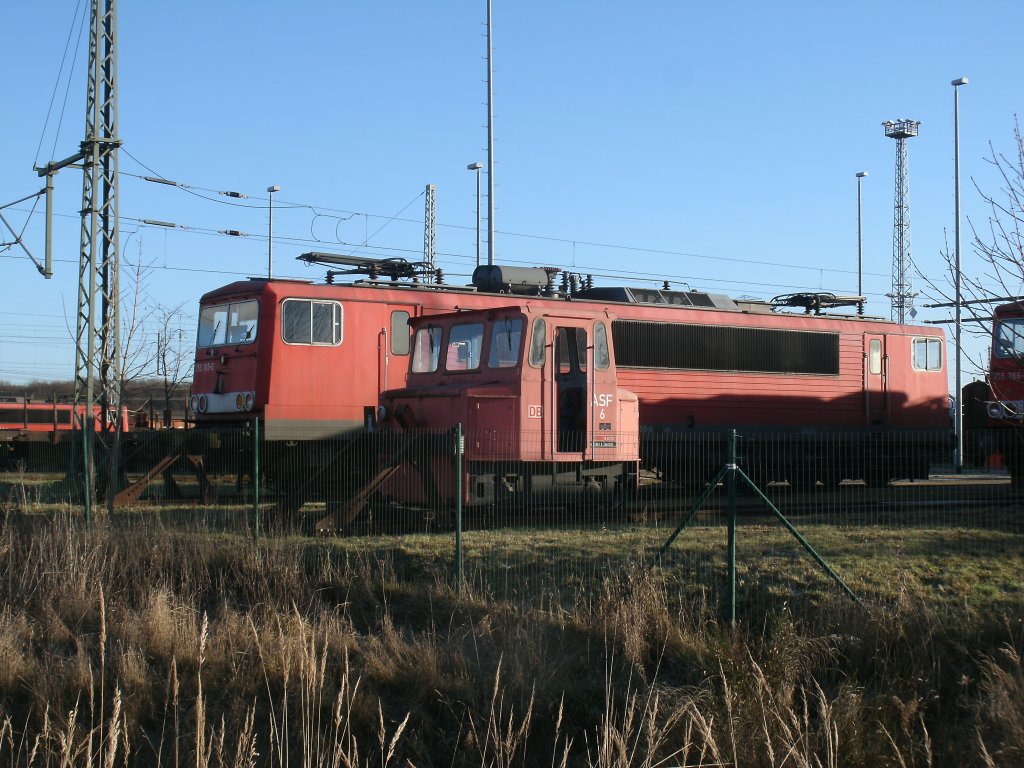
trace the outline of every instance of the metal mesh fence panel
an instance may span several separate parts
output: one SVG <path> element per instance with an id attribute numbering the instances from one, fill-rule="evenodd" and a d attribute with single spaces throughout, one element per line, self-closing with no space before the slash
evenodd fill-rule
<path id="1" fill-rule="evenodd" d="M 970 599 L 996 611 L 1024 601 L 1024 496 L 1007 471 L 1016 454 L 1005 432 L 973 432 L 968 442 L 967 464 L 956 472 L 948 433 L 813 433 L 739 432 L 733 456 L 727 432 L 561 434 L 465 429 L 460 444 L 455 430 L 359 431 L 316 440 L 279 430 L 269 441 L 254 421 L 229 429 L 162 430 L 124 435 L 115 520 L 124 525 L 176 525 L 268 536 L 318 536 L 342 554 L 386 563 L 401 580 L 441 579 L 481 597 L 549 607 L 599 600 L 609 583 L 650 572 L 675 603 L 707 603 L 726 615 L 734 587 L 736 617 L 751 620 L 779 610 L 811 611 L 825 601 L 848 599 L 843 585 L 867 606 L 919 599 L 942 604 Z M 0 500 L 6 509 L 43 513 L 80 504 L 81 478 L 72 439 L 0 442 Z M 730 567 L 730 531 L 734 534 L 734 572 Z"/>

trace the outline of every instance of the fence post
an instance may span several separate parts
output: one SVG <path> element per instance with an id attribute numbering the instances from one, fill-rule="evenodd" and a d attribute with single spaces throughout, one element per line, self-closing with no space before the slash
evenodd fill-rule
<path id="1" fill-rule="evenodd" d="M 259 431 L 259 418 L 255 417 L 253 423 L 253 463 L 252 472 L 254 528 L 254 540 L 258 545 L 259 539 L 260 517 L 260 463 L 259 448 L 260 444 Z"/>
<path id="2" fill-rule="evenodd" d="M 736 478 L 737 460 L 736 449 L 737 433 L 733 428 L 729 433 L 726 483 L 728 504 L 728 597 L 730 626 L 734 627 L 736 622 L 736 531 L 737 519 L 736 496 Z"/>
<path id="3" fill-rule="evenodd" d="M 462 535 L 463 487 L 462 477 L 463 473 L 462 466 L 464 447 L 464 439 L 461 421 L 456 427 L 455 463 L 456 467 L 455 488 L 456 501 L 455 518 L 455 562 L 457 589 L 459 594 L 463 594 L 464 584 Z"/>

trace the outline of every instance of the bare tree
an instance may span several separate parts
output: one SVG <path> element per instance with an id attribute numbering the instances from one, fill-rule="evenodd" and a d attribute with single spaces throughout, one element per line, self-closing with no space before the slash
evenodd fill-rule
<path id="1" fill-rule="evenodd" d="M 1013 151 L 1009 154 L 998 152 L 990 141 L 987 161 L 998 180 L 995 191 L 986 190 L 974 179 L 974 187 L 986 205 L 987 215 L 984 223 L 968 220 L 971 234 L 972 268 L 960 271 L 962 331 L 988 340 L 993 327 L 993 310 L 998 305 L 1020 300 L 1024 295 L 1024 142 L 1019 121 L 1015 118 Z M 1005 418 L 999 418 L 1000 428 L 990 433 L 992 411 L 987 409 L 999 401 L 1015 401 L 1019 371 L 991 370 L 985 343 L 983 350 L 973 362 L 984 381 L 968 383 L 964 393 L 964 451 L 981 457 L 996 452 L 1000 453 L 1015 486 L 1024 487 L 1024 425 L 1011 406 Z M 1000 323 L 995 338 L 998 356 L 1005 361 L 1015 356 L 1018 364 L 1023 360 L 1024 341 L 1019 336 L 1019 325 Z M 952 278 L 944 291 L 930 284 L 942 299 L 955 305 L 954 282 Z M 951 279 L 956 272 L 955 255 L 947 246 L 944 253 Z M 1009 388 L 1002 386 L 1009 381 L 1015 383 Z"/>
<path id="2" fill-rule="evenodd" d="M 159 329 L 157 333 L 155 362 L 157 376 L 161 378 L 164 398 L 163 409 L 163 427 L 171 427 L 171 401 L 188 378 L 191 371 L 192 347 L 186 342 L 190 338 L 182 326 L 185 320 L 184 302 L 170 308 L 158 303 L 152 308 L 151 315 Z"/>
<path id="3" fill-rule="evenodd" d="M 1021 133 L 1019 121 L 1015 120 L 1014 138 L 1015 154 L 1010 156 L 996 152 L 991 143 L 988 161 L 995 169 L 1002 182 L 997 194 L 988 194 L 975 183 L 975 187 L 989 209 L 987 226 L 980 231 L 971 221 L 974 250 L 987 268 L 983 276 L 965 281 L 972 293 L 981 298 L 992 298 L 996 296 L 1020 296 L 1024 282 L 1024 138 Z"/>
<path id="4" fill-rule="evenodd" d="M 971 181 L 986 206 L 988 213 L 983 223 L 968 219 L 970 234 L 969 248 L 975 257 L 971 268 L 964 268 L 962 260 L 960 281 L 964 334 L 987 340 L 991 332 L 992 310 L 994 306 L 1024 295 L 1024 136 L 1021 132 L 1019 121 L 1014 119 L 1014 151 L 1010 154 L 1000 153 L 990 141 L 987 160 L 1000 182 L 994 192 L 982 188 L 976 180 Z M 955 252 L 947 240 L 942 256 L 946 263 L 948 281 L 941 283 L 925 278 L 929 297 L 942 304 L 951 305 L 955 302 Z M 988 370 L 987 344 L 984 351 L 967 360 L 975 375 L 984 376 Z"/>

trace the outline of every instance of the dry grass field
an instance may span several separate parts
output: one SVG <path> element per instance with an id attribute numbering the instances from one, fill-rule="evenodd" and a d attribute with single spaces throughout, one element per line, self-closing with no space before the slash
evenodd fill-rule
<path id="1" fill-rule="evenodd" d="M 794 521 L 864 602 L 857 607 L 805 556 L 784 530 L 762 516 L 744 516 L 739 531 L 739 623 L 734 630 L 722 618 L 726 535 L 719 513 L 703 516 L 652 570 L 651 562 L 670 529 L 667 522 L 468 531 L 465 535 L 465 590 L 455 588 L 451 533 L 317 539 L 280 535 L 255 538 L 244 527 L 246 508 L 146 507 L 98 520 L 88 532 L 78 510 L 42 496 L 24 477 L 7 487 L 0 536 L 0 766 L 763 766 L 1016 766 L 1024 763 L 1024 535 L 1012 509 L 947 514 L 863 512 L 860 518 L 805 514 Z"/>

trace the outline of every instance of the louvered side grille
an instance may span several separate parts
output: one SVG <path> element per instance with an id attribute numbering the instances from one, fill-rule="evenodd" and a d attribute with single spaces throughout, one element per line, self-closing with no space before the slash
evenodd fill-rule
<path id="1" fill-rule="evenodd" d="M 617 366 L 623 367 L 728 371 L 761 373 L 823 375 L 834 376 L 839 374 L 839 334 L 777 329 L 745 328 L 635 321 L 615 321 L 612 328 Z"/>

